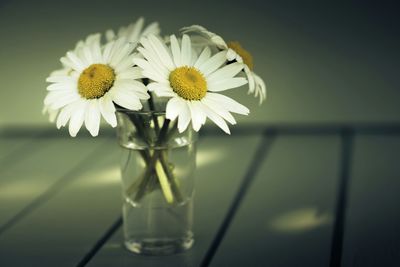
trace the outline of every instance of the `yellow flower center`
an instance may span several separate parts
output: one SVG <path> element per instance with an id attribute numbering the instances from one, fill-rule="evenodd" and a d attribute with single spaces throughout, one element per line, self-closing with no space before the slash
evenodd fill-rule
<path id="1" fill-rule="evenodd" d="M 254 68 L 253 58 L 252 56 L 248 51 L 243 48 L 239 42 L 235 41 L 232 41 L 227 43 L 228 47 L 235 51 L 243 60 L 244 64 L 246 64 L 252 71 Z"/>
<path id="2" fill-rule="evenodd" d="M 207 83 L 203 75 L 197 69 L 193 67 L 183 66 L 184 67 L 179 67 L 174 70 L 170 73 L 169 78 L 170 85 L 175 93 L 176 93 L 181 97 L 187 100 L 200 100 L 206 95 L 207 89 Z"/>
<path id="3" fill-rule="evenodd" d="M 107 65 L 101 64 L 92 64 L 81 73 L 78 82 L 78 91 L 81 96 L 87 99 L 93 99 L 102 97 L 105 93 L 109 91 L 113 84 L 115 80 L 115 74 L 112 68 Z"/>

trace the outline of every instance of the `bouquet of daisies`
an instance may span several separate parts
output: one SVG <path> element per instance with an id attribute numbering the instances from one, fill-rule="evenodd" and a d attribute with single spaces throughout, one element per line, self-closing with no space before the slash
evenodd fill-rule
<path id="1" fill-rule="evenodd" d="M 109 29 L 104 35 L 99 33 L 90 35 L 83 41 L 79 41 L 73 50 L 69 51 L 61 58 L 62 68 L 51 73 L 48 80 L 47 94 L 44 100 L 44 112 L 49 114 L 50 120 L 56 123 L 57 128 L 68 126 L 70 135 L 75 137 L 84 124 L 92 136 L 98 136 L 101 119 L 113 127 L 117 126 L 116 108 L 136 111 L 145 110 L 156 111 L 158 107 L 155 103 L 164 103 L 166 121 L 161 125 L 155 125 L 160 140 L 169 136 L 163 129 L 169 129 L 167 125 L 174 123 L 179 132 L 183 132 L 189 127 L 198 132 L 208 118 L 225 132 L 230 133 L 228 125 L 237 123 L 231 113 L 249 115 L 249 109 L 231 98 L 224 95 L 224 91 L 248 85 L 248 92 L 258 98 L 261 104 L 266 98 L 266 89 L 263 80 L 254 72 L 252 56 L 237 42 L 227 42 L 220 36 L 198 25 L 182 28 L 179 35 L 161 37 L 158 23 L 152 23 L 144 28 L 144 19 L 141 18 L 134 23 L 120 29 L 117 33 Z M 168 165 L 165 158 L 160 155 L 143 155 L 149 170 L 156 168 L 157 162 L 161 161 L 161 166 Z M 161 185 L 173 185 L 173 179 L 167 175 L 159 175 Z M 166 196 L 170 203 L 174 199 L 174 195 Z M 163 172 L 169 174 L 166 167 Z"/>

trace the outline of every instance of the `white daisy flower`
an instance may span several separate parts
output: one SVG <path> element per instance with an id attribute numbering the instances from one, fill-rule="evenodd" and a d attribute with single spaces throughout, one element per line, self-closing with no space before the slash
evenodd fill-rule
<path id="1" fill-rule="evenodd" d="M 90 34 L 92 35 L 87 36 L 85 40 L 81 40 L 77 42 L 73 51 L 73 52 L 78 53 L 83 46 L 90 46 L 95 42 L 100 42 L 101 35 L 98 33 L 94 34 Z M 44 105 L 42 112 L 44 114 L 48 114 L 49 116 L 49 120 L 50 122 L 54 122 L 59 112 L 59 109 L 52 109 L 48 106 Z M 50 73 L 50 77 L 52 76 L 69 75 L 72 73 L 72 69 L 68 66 L 67 66 L 62 63 L 63 68 L 54 71 Z"/>
<path id="2" fill-rule="evenodd" d="M 194 25 L 182 28 L 181 32 L 186 34 L 191 33 L 195 33 L 197 38 L 196 40 L 199 44 L 204 45 L 208 45 L 211 43 L 221 50 L 227 50 L 227 59 L 230 61 L 236 61 L 244 64 L 244 70 L 248 79 L 249 85 L 249 93 L 254 94 L 255 97 L 259 97 L 260 101 L 260 105 L 266 98 L 266 87 L 264 82 L 253 70 L 254 67 L 252 55 L 246 50 L 241 46 L 239 42 L 227 42 L 220 36 L 214 33 L 209 31 L 205 28 L 199 25 Z"/>
<path id="3" fill-rule="evenodd" d="M 223 91 L 241 86 L 247 83 L 246 78 L 235 77 L 243 68 L 241 63 L 234 63 L 224 66 L 226 62 L 226 50 L 211 56 L 211 50 L 207 47 L 197 56 L 191 46 L 191 39 L 186 35 L 182 36 L 181 46 L 174 34 L 170 36 L 170 47 L 166 46 L 158 37 L 151 35 L 141 40 L 142 47 L 137 48 L 144 58 L 135 58 L 133 62 L 143 69 L 143 75 L 153 81 L 147 85 L 149 90 L 154 92 L 158 97 L 170 97 L 166 107 L 166 118 L 173 120 L 178 119 L 178 129 L 180 133 L 186 130 L 191 120 L 194 131 L 198 131 L 205 122 L 207 117 L 219 126 L 226 133 L 230 133 L 226 121 L 232 124 L 237 123 L 230 112 L 246 115 L 250 113 L 248 109 L 234 100 L 219 93 Z"/>
<path id="4" fill-rule="evenodd" d="M 143 37 L 147 36 L 151 34 L 158 35 L 160 34 L 160 30 L 159 25 L 157 22 L 153 22 L 143 29 L 145 18 L 141 17 L 134 23 L 132 23 L 125 27 L 122 27 L 119 29 L 117 34 L 112 30 L 111 29 L 107 31 L 105 35 L 107 41 L 112 41 L 118 38 L 126 38 L 127 41 L 133 43 L 138 43 L 142 37 Z"/>
<path id="5" fill-rule="evenodd" d="M 94 34 L 91 34 L 87 36 L 84 40 L 79 40 L 76 44 L 74 49 L 73 50 L 74 53 L 79 53 L 82 47 L 86 45 L 87 46 L 89 46 L 93 44 L 93 42 L 100 42 L 101 35 L 98 33 Z M 49 120 L 51 123 L 55 122 L 60 110 L 58 109 L 53 109 L 46 105 L 45 104 L 42 110 L 42 114 L 48 114 L 49 118 Z M 62 66 L 62 68 L 51 72 L 49 76 L 49 77 L 58 76 L 64 76 L 69 75 L 72 73 L 72 69 L 68 66 L 61 62 Z"/>
<path id="6" fill-rule="evenodd" d="M 91 34 L 87 36 L 84 40 L 81 40 L 77 42 L 74 49 L 73 48 L 73 52 L 78 53 L 80 53 L 81 48 L 84 46 L 90 46 L 95 42 L 100 42 L 101 35 L 98 33 L 94 33 L 96 34 Z M 60 110 L 58 109 L 53 109 L 48 106 L 44 105 L 43 109 L 42 110 L 42 114 L 48 114 L 49 118 L 49 120 L 51 123 L 55 122 Z M 63 76 L 72 74 L 72 69 L 68 66 L 62 63 L 62 68 L 51 72 L 49 76 L 58 76 L 63 75 Z"/>
<path id="7" fill-rule="evenodd" d="M 53 111 L 59 110 L 56 122 L 57 128 L 64 126 L 69 122 L 69 132 L 71 136 L 76 136 L 82 125 L 83 122 L 93 137 L 98 135 L 101 116 L 113 127 L 117 125 L 115 109 L 113 102 L 125 108 L 133 110 L 138 110 L 142 108 L 141 100 L 145 100 L 149 98 L 146 87 L 140 82 L 134 79 L 142 78 L 141 71 L 138 67 L 133 67 L 133 60 L 137 55 L 131 53 L 135 47 L 121 39 L 109 43 L 102 48 L 98 39 L 89 45 L 84 44 L 76 51 L 71 51 L 67 53 L 65 57 L 61 58 L 61 62 L 72 71 L 65 73 L 59 72 L 48 77 L 47 82 L 52 83 L 47 87 L 48 93 L 44 100 L 45 109 Z"/>

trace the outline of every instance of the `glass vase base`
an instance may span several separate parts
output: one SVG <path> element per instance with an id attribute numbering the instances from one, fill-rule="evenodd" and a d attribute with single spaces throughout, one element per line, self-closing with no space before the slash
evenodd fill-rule
<path id="1" fill-rule="evenodd" d="M 145 255 L 169 255 L 178 253 L 183 252 L 189 249 L 193 246 L 194 241 L 193 236 L 180 239 L 146 239 L 138 241 L 139 240 L 129 240 L 124 242 L 126 249 L 136 254 Z"/>

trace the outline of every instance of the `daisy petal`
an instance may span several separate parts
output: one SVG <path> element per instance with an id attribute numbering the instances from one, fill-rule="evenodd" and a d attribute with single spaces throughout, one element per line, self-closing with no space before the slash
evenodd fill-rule
<path id="1" fill-rule="evenodd" d="M 71 90 L 71 88 L 77 87 L 73 85 L 75 84 L 71 82 L 66 82 L 64 83 L 54 83 L 47 86 L 46 90 L 49 91 L 67 90 Z"/>
<path id="2" fill-rule="evenodd" d="M 103 57 L 102 55 L 99 41 L 93 41 L 93 42 L 90 47 L 91 47 L 92 55 L 92 62 L 97 63 L 103 63 Z"/>
<path id="3" fill-rule="evenodd" d="M 196 62 L 199 56 L 199 53 L 197 51 L 199 50 L 197 50 L 193 47 L 192 46 L 191 53 L 191 57 L 190 64 L 188 65 L 193 66 L 194 66 L 194 65 Z"/>
<path id="4" fill-rule="evenodd" d="M 139 98 L 145 100 L 149 99 L 150 96 L 147 92 L 147 87 L 142 83 L 135 80 L 127 79 L 122 79 L 117 81 L 116 81 L 112 90 L 119 90 L 123 89 L 124 90 L 131 91 L 131 93 L 136 94 L 137 98 Z"/>
<path id="5" fill-rule="evenodd" d="M 233 112 L 238 114 L 247 115 L 250 113 L 249 109 L 241 104 L 230 98 L 221 94 L 215 93 L 207 93 L 207 98 L 208 98 L 222 104 L 228 111 Z"/>
<path id="6" fill-rule="evenodd" d="M 212 121 L 225 132 L 225 133 L 230 134 L 230 131 L 228 126 L 224 120 L 218 115 L 211 110 L 208 106 L 204 104 L 203 107 L 204 107 L 203 110 L 204 112 L 207 116 Z"/>
<path id="7" fill-rule="evenodd" d="M 254 93 L 255 87 L 255 80 L 253 74 L 250 69 L 249 69 L 247 65 L 245 65 L 245 69 L 244 67 L 245 73 L 246 74 L 249 84 L 249 93 Z"/>
<path id="8" fill-rule="evenodd" d="M 156 22 L 152 22 L 154 23 L 149 24 L 143 31 L 141 35 L 142 36 L 144 37 L 152 34 L 157 35 L 159 35 L 160 31 L 159 24 Z"/>
<path id="9" fill-rule="evenodd" d="M 54 109 L 58 109 L 62 108 L 67 105 L 74 102 L 79 100 L 80 99 L 79 95 L 73 93 L 69 93 L 69 94 L 59 98 L 59 99 L 51 104 L 50 105 L 51 108 Z"/>
<path id="10" fill-rule="evenodd" d="M 49 120 L 52 124 L 55 121 L 58 115 L 60 110 L 57 109 L 55 110 L 47 106 L 44 106 L 42 110 L 42 114 L 48 114 L 49 116 Z"/>
<path id="11" fill-rule="evenodd" d="M 160 83 L 166 83 L 166 80 L 159 75 L 157 73 L 145 70 L 142 72 L 143 76 L 144 76 L 150 79 Z"/>
<path id="12" fill-rule="evenodd" d="M 46 96 L 44 100 L 44 104 L 47 106 L 51 106 L 56 105 L 60 107 L 56 108 L 54 108 L 55 110 L 63 106 L 57 103 L 65 101 L 63 100 L 65 99 L 75 99 L 79 98 L 78 94 L 75 93 L 71 90 L 58 90 L 56 91 L 50 91 Z"/>
<path id="13" fill-rule="evenodd" d="M 115 41 L 113 42 L 111 42 L 105 45 L 103 53 L 103 62 L 110 62 L 111 58 L 111 54 L 114 46 Z"/>
<path id="14" fill-rule="evenodd" d="M 84 121 L 85 117 L 86 102 L 81 102 L 74 112 L 72 113 L 69 124 L 69 132 L 72 137 L 75 137 L 79 131 Z"/>
<path id="15" fill-rule="evenodd" d="M 222 80 L 234 77 L 237 74 L 243 69 L 245 65 L 240 63 L 235 62 L 227 65 L 219 69 L 211 74 L 207 77 L 207 80 L 211 82 L 214 81 L 218 80 Z"/>
<path id="16" fill-rule="evenodd" d="M 119 90 L 117 89 L 114 96 L 113 97 L 113 101 L 118 105 L 131 110 L 139 110 L 143 107 L 140 101 L 134 92 L 122 88 Z"/>
<path id="17" fill-rule="evenodd" d="M 172 121 L 176 119 L 181 112 L 182 108 L 183 110 L 183 105 L 185 105 L 186 104 L 177 97 L 172 97 L 168 102 L 166 108 L 166 118 Z"/>
<path id="18" fill-rule="evenodd" d="M 145 77 L 142 75 L 142 71 L 140 68 L 136 67 L 132 67 L 132 68 L 127 69 L 117 74 L 117 79 L 140 79 Z"/>
<path id="19" fill-rule="evenodd" d="M 78 103 L 73 103 L 67 106 L 62 109 L 61 110 L 57 118 L 56 125 L 56 126 L 59 130 L 60 128 L 65 126 L 68 122 L 71 117 L 72 114 L 76 108 L 77 104 Z"/>
<path id="20" fill-rule="evenodd" d="M 191 119 L 189 107 L 188 106 L 186 101 L 180 100 L 184 103 L 182 104 L 181 105 L 181 110 L 179 115 L 178 124 L 178 130 L 180 133 L 184 132 L 187 128 L 189 124 Z"/>
<path id="21" fill-rule="evenodd" d="M 178 67 L 182 66 L 181 56 L 179 44 L 175 35 L 171 35 L 170 38 L 171 48 L 173 60 L 175 64 L 176 67 Z"/>
<path id="22" fill-rule="evenodd" d="M 150 42 L 147 38 L 143 38 L 141 42 L 143 46 L 144 47 L 139 47 L 137 50 L 143 55 L 145 59 L 149 61 L 150 64 L 162 74 L 164 75 L 168 73 L 169 72 L 168 68 L 159 57 L 157 53 L 153 48 L 153 47 Z"/>
<path id="23" fill-rule="evenodd" d="M 226 57 L 228 60 L 229 61 L 237 60 L 239 63 L 243 63 L 243 60 L 241 56 L 236 53 L 233 49 L 229 48 L 227 51 Z"/>
<path id="24" fill-rule="evenodd" d="M 198 67 L 201 72 L 206 76 L 211 73 L 218 69 L 220 66 L 226 62 L 226 51 L 221 51 L 210 58 Z"/>
<path id="25" fill-rule="evenodd" d="M 67 76 L 71 70 L 70 68 L 61 68 L 63 69 L 56 70 L 51 72 L 49 76 L 51 77 L 52 76 Z"/>
<path id="26" fill-rule="evenodd" d="M 134 65 L 133 60 L 133 58 L 136 56 L 134 55 L 129 55 L 131 56 L 127 56 L 121 60 L 119 64 L 115 67 L 115 72 L 117 75 L 123 71 L 128 70 Z"/>
<path id="27" fill-rule="evenodd" d="M 169 98 L 177 96 L 176 95 L 175 93 L 168 91 L 159 91 L 156 93 L 157 97 L 165 97 Z"/>
<path id="28" fill-rule="evenodd" d="M 161 64 L 160 65 L 157 59 L 153 59 L 154 55 L 153 55 L 147 50 L 143 48 L 138 48 L 138 51 L 143 54 L 143 55 L 146 59 L 147 60 L 140 58 L 134 58 L 133 60 L 134 64 L 138 65 L 140 67 L 145 71 L 149 71 L 154 72 L 160 76 L 165 78 L 169 76 L 168 75 L 169 71 Z"/>
<path id="29" fill-rule="evenodd" d="M 65 75 L 61 76 L 62 75 L 57 76 L 59 75 L 55 76 L 49 76 L 46 80 L 46 82 L 53 83 L 76 83 L 77 81 L 78 80 L 73 77 Z"/>
<path id="30" fill-rule="evenodd" d="M 107 42 L 110 42 L 115 39 L 115 35 L 116 36 L 114 31 L 111 29 L 110 29 L 106 31 L 105 34 L 105 35 Z"/>
<path id="31" fill-rule="evenodd" d="M 61 97 L 67 94 L 68 94 L 68 92 L 57 90 L 59 91 L 52 91 L 48 92 L 46 96 L 45 97 L 44 102 L 43 100 L 44 105 L 48 106 L 49 105 L 56 101 Z"/>
<path id="32" fill-rule="evenodd" d="M 83 56 L 87 64 L 89 65 L 94 61 L 92 53 L 89 47 L 87 46 L 83 47 L 82 50 Z"/>
<path id="33" fill-rule="evenodd" d="M 187 35 L 183 35 L 182 39 L 181 56 L 181 61 L 182 65 L 190 65 L 191 59 L 191 44 L 190 39 Z"/>
<path id="34" fill-rule="evenodd" d="M 133 45 L 126 43 L 122 48 L 122 49 L 115 50 L 112 57 L 111 56 L 111 61 L 108 63 L 113 67 L 117 67 L 121 60 L 131 53 L 135 47 Z"/>
<path id="35" fill-rule="evenodd" d="M 110 97 L 109 97 L 107 93 L 104 97 L 99 100 L 99 107 L 101 114 L 108 124 L 110 124 L 113 128 L 117 126 L 117 121 L 115 113 L 115 108 Z"/>
<path id="36" fill-rule="evenodd" d="M 217 80 L 212 82 L 210 81 L 207 82 L 208 86 L 208 90 L 212 92 L 217 92 L 235 88 L 239 87 L 245 84 L 247 84 L 248 81 L 244 78 L 240 77 L 236 77 L 234 78 L 230 78 L 222 80 Z"/>
<path id="37" fill-rule="evenodd" d="M 100 113 L 98 105 L 98 100 L 96 99 L 88 102 L 85 114 L 85 127 L 88 129 L 92 136 L 97 136 L 99 132 L 100 122 Z"/>
<path id="38" fill-rule="evenodd" d="M 152 35 L 148 36 L 148 37 L 150 41 L 150 46 L 151 44 L 159 59 L 169 71 L 175 68 L 170 55 L 165 44 L 160 41 L 156 36 Z"/>
<path id="39" fill-rule="evenodd" d="M 193 129 L 197 132 L 198 132 L 201 127 L 205 122 L 206 116 L 203 112 L 200 101 L 190 101 L 192 102 L 188 102 L 188 105 L 191 113 L 191 117 Z"/>
<path id="40" fill-rule="evenodd" d="M 229 111 L 228 111 L 224 108 L 223 104 L 219 103 L 218 102 L 206 97 L 202 100 L 202 102 L 205 106 L 206 105 L 213 111 L 231 124 L 233 125 L 236 124 L 236 121 Z"/>
<path id="41" fill-rule="evenodd" d="M 67 51 L 67 57 L 69 60 L 71 64 L 71 66 L 70 67 L 80 72 L 84 70 L 85 68 L 85 66 L 81 60 L 74 52 L 69 51 L 68 53 Z"/>
<path id="42" fill-rule="evenodd" d="M 205 39 L 211 41 L 211 43 L 213 43 L 219 48 L 223 49 L 227 49 L 227 45 L 223 38 L 216 34 L 207 30 L 207 29 L 199 25 L 194 25 L 187 27 L 183 27 L 181 30 L 182 33 L 195 33 L 201 36 Z"/>
<path id="43" fill-rule="evenodd" d="M 209 59 L 211 55 L 211 51 L 209 47 L 208 46 L 204 48 L 194 65 L 194 67 L 198 68 L 201 65 Z"/>
<path id="44" fill-rule="evenodd" d="M 264 82 L 259 76 L 254 73 L 254 77 L 257 89 L 258 90 L 255 90 L 260 92 L 260 100 L 259 104 L 261 104 L 264 100 L 265 102 L 266 96 L 267 98 L 266 86 Z"/>
<path id="45" fill-rule="evenodd" d="M 144 19 L 145 18 L 141 17 L 136 21 L 136 23 L 129 25 L 132 26 L 133 26 L 131 32 L 130 30 L 130 34 L 128 36 L 128 40 L 131 42 L 137 42 L 139 38 L 140 33 L 142 30 L 144 23 Z"/>
<path id="46" fill-rule="evenodd" d="M 70 60 L 66 57 L 61 57 L 60 60 L 61 64 L 62 62 L 63 67 L 73 69 L 75 68 L 75 64 Z"/>
<path id="47" fill-rule="evenodd" d="M 174 96 L 175 95 L 170 86 L 167 85 L 162 83 L 149 83 L 147 86 L 151 92 L 153 92 L 158 96 L 162 96 L 159 94 L 169 94 L 172 96 Z"/>

